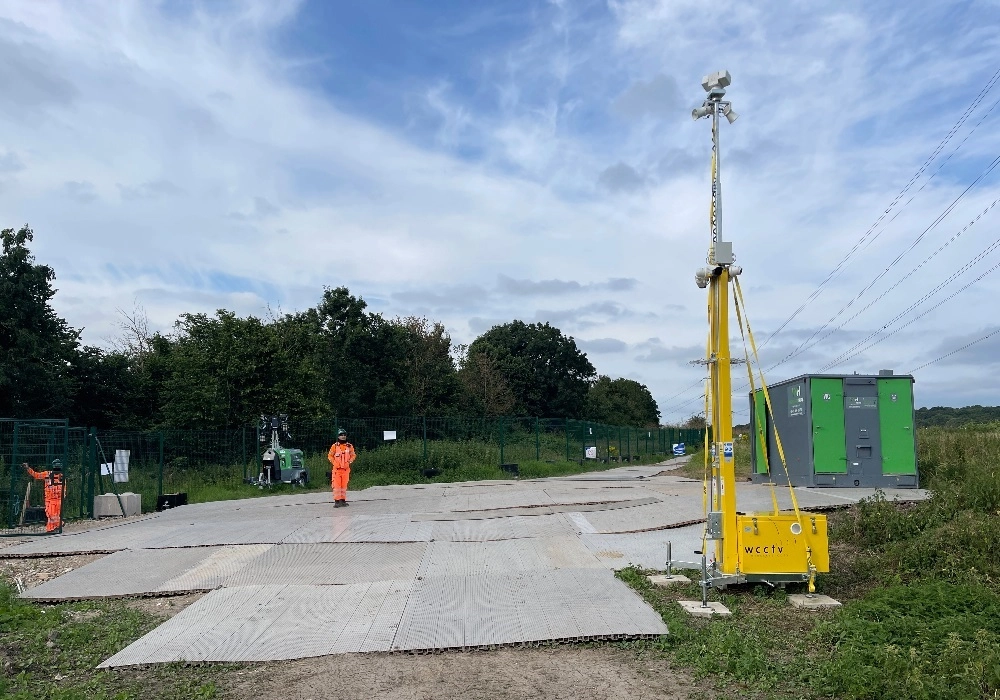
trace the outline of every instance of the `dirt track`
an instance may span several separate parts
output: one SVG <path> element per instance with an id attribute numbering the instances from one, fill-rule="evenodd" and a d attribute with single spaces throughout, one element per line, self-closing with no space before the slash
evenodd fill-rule
<path id="1" fill-rule="evenodd" d="M 690 678 L 669 668 L 664 660 L 615 647 L 603 646 L 583 647 L 564 645 L 538 649 L 512 649 L 424 655 L 381 654 L 333 656 L 282 663 L 271 662 L 225 675 L 220 696 L 229 700 L 258 700 L 263 697 L 281 697 L 290 700 L 353 699 L 418 700 L 506 700 L 536 698 L 551 700 L 606 700 L 610 698 L 628 698 L 632 700 L 673 700 L 695 696 L 695 687 Z"/>

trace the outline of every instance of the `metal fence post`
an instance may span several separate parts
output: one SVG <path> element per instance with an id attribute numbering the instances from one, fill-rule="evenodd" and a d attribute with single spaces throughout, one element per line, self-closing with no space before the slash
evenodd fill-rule
<path id="1" fill-rule="evenodd" d="M 536 461 L 540 461 L 540 440 L 539 423 L 539 419 L 536 415 L 535 422 L 536 451 Z"/>
<path id="2" fill-rule="evenodd" d="M 93 506 L 96 487 L 95 482 L 95 473 L 98 469 L 97 460 L 97 433 L 96 428 L 90 428 L 89 451 L 89 464 L 88 493 L 89 497 L 86 504 L 88 513 L 91 519 L 95 517 Z"/>
<path id="3" fill-rule="evenodd" d="M 565 420 L 566 452 L 566 462 L 570 462 L 570 441 L 569 424 L 569 420 L 567 417 Z"/>
<path id="4" fill-rule="evenodd" d="M 500 464 L 505 463 L 504 459 L 505 453 L 505 434 L 504 436 L 505 420 L 502 416 L 499 418 L 500 424 L 499 432 L 500 446 Z"/>
<path id="5" fill-rule="evenodd" d="M 422 417 L 423 439 L 423 459 L 426 463 L 427 459 L 427 429 L 426 416 Z"/>
<path id="6" fill-rule="evenodd" d="M 158 479 L 158 498 L 163 495 L 164 458 L 164 431 L 160 430 L 158 435 L 159 449 L 158 464 L 159 468 Z"/>
<path id="7" fill-rule="evenodd" d="M 241 427 L 242 439 L 242 453 L 243 475 L 243 481 L 245 484 L 248 477 L 247 448 L 247 429 L 245 425 Z"/>

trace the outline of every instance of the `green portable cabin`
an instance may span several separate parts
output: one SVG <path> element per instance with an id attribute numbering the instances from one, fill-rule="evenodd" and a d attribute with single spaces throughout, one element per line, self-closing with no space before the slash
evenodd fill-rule
<path id="1" fill-rule="evenodd" d="M 891 370 L 883 370 L 877 375 L 803 375 L 768 387 L 774 416 L 768 414 L 763 393 L 760 389 L 750 395 L 752 481 L 765 482 L 773 478 L 776 483 L 786 483 L 775 435 L 775 427 L 781 441 L 789 477 L 793 486 L 918 488 L 913 390 L 913 376 L 894 375 Z"/>

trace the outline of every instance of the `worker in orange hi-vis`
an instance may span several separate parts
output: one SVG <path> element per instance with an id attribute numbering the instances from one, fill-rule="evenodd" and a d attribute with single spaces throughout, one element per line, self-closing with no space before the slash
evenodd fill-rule
<path id="1" fill-rule="evenodd" d="M 51 470 L 38 472 L 31 469 L 27 463 L 23 464 L 24 468 L 31 477 L 44 482 L 44 498 L 45 512 L 47 517 L 46 532 L 52 532 L 60 529 L 62 525 L 61 510 L 63 502 L 65 487 L 65 481 L 60 460 L 56 459 L 52 463 Z"/>
<path id="2" fill-rule="evenodd" d="M 356 458 L 355 448 L 347 439 L 347 432 L 343 429 L 339 429 L 336 442 L 329 448 L 328 458 L 332 466 L 332 485 L 334 500 L 334 507 L 343 507 L 348 505 L 347 498 L 347 491 L 350 474 L 350 466 Z"/>

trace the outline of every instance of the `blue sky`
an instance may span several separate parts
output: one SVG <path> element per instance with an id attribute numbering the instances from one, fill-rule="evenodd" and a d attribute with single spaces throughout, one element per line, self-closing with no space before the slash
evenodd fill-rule
<path id="1" fill-rule="evenodd" d="M 810 304 L 765 345 L 765 363 L 776 364 L 812 337 L 824 339 L 773 369 L 772 380 L 818 370 L 887 324 L 837 371 L 911 370 L 999 327 L 991 302 L 1000 290 L 1000 273 L 989 274 L 931 312 L 896 330 L 995 265 L 1000 168 L 963 193 L 1000 153 L 1000 86 L 988 91 L 974 110 L 966 112 L 1000 66 L 1000 7 L 994 2 L 700 2 L 677 0 L 454 2 L 75 2 L 50 1 L 0 4 L 0 213 L 4 226 L 33 225 L 37 257 L 57 271 L 56 308 L 94 344 L 109 345 L 117 333 L 118 310 L 142 305 L 155 329 L 169 330 L 179 313 L 227 308 L 246 315 L 307 308 L 318 301 L 323 285 L 345 285 L 387 316 L 422 314 L 445 323 L 458 344 L 508 320 L 551 321 L 579 341 L 601 373 L 635 378 L 649 385 L 669 421 L 697 411 L 704 333 L 704 294 L 692 281 L 707 249 L 709 128 L 688 115 L 702 101 L 701 76 L 723 68 L 734 75 L 729 94 L 741 118 L 722 135 L 724 237 L 734 240 L 752 323 L 762 339 L 787 320 L 867 232 L 865 242 Z M 1000 404 L 1000 335 L 917 372 L 918 405 Z M 890 321 L 960 270 L 965 271 L 895 322 Z"/>

